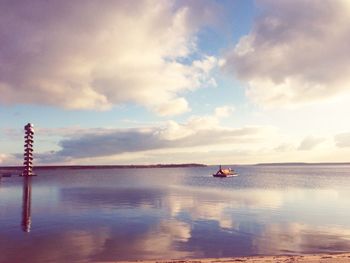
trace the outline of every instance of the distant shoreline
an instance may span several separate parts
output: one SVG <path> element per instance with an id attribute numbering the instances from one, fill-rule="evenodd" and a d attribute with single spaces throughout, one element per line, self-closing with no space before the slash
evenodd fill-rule
<path id="1" fill-rule="evenodd" d="M 326 162 L 316 163 L 298 162 L 284 162 L 282 163 L 263 163 L 253 164 L 256 166 L 292 166 L 309 165 L 350 165 L 350 162 Z"/>
<path id="2" fill-rule="evenodd" d="M 139 165 L 80 165 L 42 165 L 34 166 L 35 170 L 46 169 L 117 169 L 129 169 L 152 168 L 178 168 L 195 167 L 199 167 L 218 166 L 214 164 L 210 164 L 212 165 L 193 163 L 186 163 L 182 164 L 161 164 Z M 224 164 L 221 166 L 232 166 L 230 167 L 239 166 L 312 166 L 317 165 L 321 166 L 330 165 L 350 165 L 350 162 L 333 162 L 317 163 L 295 162 L 285 162 L 283 163 L 268 163 L 246 164 Z M 0 166 L 0 169 L 14 170 L 23 169 L 23 166 Z"/>
<path id="3" fill-rule="evenodd" d="M 190 163 L 188 164 L 164 164 L 142 165 L 50 165 L 44 166 L 40 165 L 38 166 L 34 166 L 34 170 L 47 169 L 99 169 L 113 169 L 117 168 L 124 169 L 150 168 L 176 168 L 197 167 L 204 167 L 208 166 L 204 164 Z M 22 166 L 0 166 L 0 169 L 7 169 L 14 170 L 21 169 L 24 167 Z"/>
<path id="4" fill-rule="evenodd" d="M 329 263 L 341 263 L 350 262 L 350 253 L 343 253 L 337 254 L 330 253 L 326 254 L 308 254 L 284 256 L 285 255 L 267 256 L 253 256 L 221 258 L 214 258 L 192 259 L 185 259 L 177 260 L 173 259 L 167 260 L 148 260 L 126 261 L 103 261 L 103 263 L 117 263 L 121 262 L 134 263 L 227 263 L 231 262 L 260 263 L 286 262 L 314 263 L 320 262 Z M 97 262 L 102 263 L 102 261 Z"/>

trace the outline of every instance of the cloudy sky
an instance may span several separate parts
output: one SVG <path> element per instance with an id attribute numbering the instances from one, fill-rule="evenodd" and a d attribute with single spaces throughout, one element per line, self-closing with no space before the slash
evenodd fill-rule
<path id="1" fill-rule="evenodd" d="M 0 8 L 0 165 L 20 165 L 23 148 L 23 126 L 28 122 L 35 124 L 35 163 L 40 164 L 141 164 L 194 162 L 212 164 L 243 164 L 267 162 L 339 162 L 350 161 L 350 41 L 350 2 L 346 0 L 201 0 L 82 1 L 23 1 L 1 0 Z"/>

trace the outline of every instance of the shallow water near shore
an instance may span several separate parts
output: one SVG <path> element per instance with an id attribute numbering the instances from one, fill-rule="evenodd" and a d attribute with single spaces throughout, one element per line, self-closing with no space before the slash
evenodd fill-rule
<path id="1" fill-rule="evenodd" d="M 210 176 L 218 167 L 159 168 L 141 169 L 46 169 L 37 171 L 38 175 L 28 180 L 15 176 L 2 178 L 0 182 L 0 262 L 72 262 L 182 258 L 220 257 L 314 253 L 330 253 L 350 251 L 350 165 L 285 165 L 281 166 L 235 166 L 240 176 L 229 178 L 214 178 Z"/>

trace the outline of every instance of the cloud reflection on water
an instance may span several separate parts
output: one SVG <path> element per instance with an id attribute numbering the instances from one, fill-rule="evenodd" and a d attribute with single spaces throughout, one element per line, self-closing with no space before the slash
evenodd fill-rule
<path id="1" fill-rule="evenodd" d="M 34 219 L 31 233 L 25 236 L 0 227 L 0 262 L 36 262 L 47 261 L 60 262 L 69 260 L 82 261 L 103 261 L 149 259 L 240 256 L 244 255 L 328 252 L 350 250 L 350 226 L 346 210 L 350 202 L 350 195 L 341 188 L 304 188 L 300 187 L 278 188 L 233 188 L 219 185 L 220 181 L 212 181 L 218 184 L 212 187 L 185 184 L 177 179 L 168 184 L 163 175 L 164 182 L 155 184 L 149 182 L 130 185 L 128 180 L 136 179 L 127 174 L 113 179 L 100 178 L 81 183 L 82 177 L 76 176 L 76 184 L 65 180 L 51 188 L 47 188 L 41 181 L 44 177 L 34 179 L 32 215 Z M 0 194 L 8 193 L 5 187 Z M 58 174 L 53 180 L 59 180 Z M 16 253 L 21 248 L 21 254 Z"/>
<path id="2" fill-rule="evenodd" d="M 253 243 L 258 254 L 281 254 L 286 253 L 290 254 L 309 253 L 323 253 L 327 252 L 332 253 L 349 251 L 350 247 L 350 228 L 344 228 L 337 226 L 322 226 L 308 225 L 296 222 L 292 223 L 283 223 L 266 225 L 263 230 L 260 236 L 256 237 Z"/>
<path id="3" fill-rule="evenodd" d="M 308 233 L 295 221 L 298 216 L 310 206 L 320 202 L 324 204 L 335 202 L 339 199 L 339 192 L 331 189 L 289 189 L 285 191 L 270 189 L 234 189 L 222 190 L 191 187 L 181 187 L 173 186 L 161 190 L 157 188 L 140 189 L 98 188 L 80 189 L 76 188 L 62 189 L 62 200 L 71 205 L 78 207 L 85 203 L 103 210 L 108 214 L 112 211 L 118 211 L 124 214 L 115 217 L 119 225 L 126 229 L 131 228 L 139 228 L 142 224 L 142 231 L 133 231 L 127 235 L 127 239 L 131 241 L 122 246 L 126 252 L 116 255 L 111 249 L 101 254 L 103 259 L 113 259 L 105 255 L 112 255 L 125 259 L 133 255 L 141 255 L 146 258 L 160 258 L 197 256 L 221 256 L 254 254 L 308 253 L 318 249 L 322 252 L 336 250 L 350 249 L 350 243 L 348 239 L 344 239 L 343 233 L 350 230 L 350 226 L 341 232 L 328 227 L 324 221 L 316 222 L 319 226 L 313 232 L 311 226 Z M 119 236 L 116 232 L 116 225 L 111 228 L 113 234 L 110 242 L 120 244 Z M 289 205 L 305 205 L 298 209 L 297 214 L 289 218 L 286 209 L 292 214 L 294 208 Z M 281 218 L 287 223 L 279 227 L 278 222 Z M 306 211 L 304 218 L 306 223 L 310 220 L 309 216 Z M 220 244 L 220 239 L 228 241 L 225 245 Z M 214 234 L 214 238 L 207 235 L 204 231 Z M 242 242 L 245 248 L 241 247 L 237 242 Z M 306 240 L 310 241 L 314 245 L 306 244 Z M 208 251 L 210 245 L 212 250 Z"/>

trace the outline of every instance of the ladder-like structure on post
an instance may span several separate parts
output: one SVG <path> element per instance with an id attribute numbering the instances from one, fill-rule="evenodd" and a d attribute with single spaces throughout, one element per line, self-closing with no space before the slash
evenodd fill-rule
<path id="1" fill-rule="evenodd" d="M 23 166 L 24 164 L 24 169 L 22 173 L 22 176 L 31 176 L 35 175 L 33 172 L 33 147 L 34 139 L 33 141 L 34 133 L 34 128 L 33 124 L 29 123 L 24 127 L 25 132 L 25 136 L 24 137 L 25 141 L 24 148 L 24 161 Z"/>

